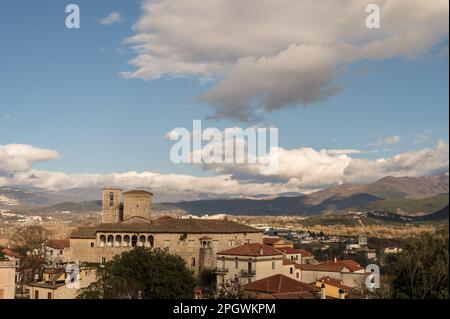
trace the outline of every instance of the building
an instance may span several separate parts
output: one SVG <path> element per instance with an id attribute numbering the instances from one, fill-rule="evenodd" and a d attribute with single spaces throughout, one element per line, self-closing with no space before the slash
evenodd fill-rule
<path id="1" fill-rule="evenodd" d="M 305 284 L 281 274 L 271 276 L 249 283 L 244 286 L 244 293 L 247 297 L 261 299 L 318 299 L 317 293 L 318 289 L 313 285 Z"/>
<path id="2" fill-rule="evenodd" d="M 278 249 L 279 248 L 293 248 L 293 242 L 286 240 L 280 237 L 264 237 L 263 239 L 263 243 L 267 245 L 271 246 Z"/>
<path id="3" fill-rule="evenodd" d="M 284 247 L 280 248 L 277 248 L 277 250 L 283 253 L 284 257 L 293 261 L 294 261 L 299 264 L 310 264 L 315 263 L 315 260 L 313 255 L 307 251 L 303 249 L 298 249 L 290 247 Z"/>
<path id="4" fill-rule="evenodd" d="M 324 277 L 322 278 L 317 280 L 315 283 L 316 288 L 320 288 L 323 289 L 323 292 L 326 298 L 343 299 L 345 299 L 348 295 L 352 288 L 348 286 L 344 285 L 342 280 L 337 279 L 329 277 Z"/>
<path id="5" fill-rule="evenodd" d="M 54 239 L 48 241 L 46 245 L 46 252 L 47 260 L 50 264 L 54 264 L 67 263 L 70 258 L 70 243 L 69 239 Z"/>
<path id="6" fill-rule="evenodd" d="M 16 269 L 16 263 L 13 261 L 5 257 L 0 257 L 0 299 L 14 299 L 15 295 L 15 291 Z"/>
<path id="7" fill-rule="evenodd" d="M 168 218 L 152 219 L 152 193 L 144 191 L 136 190 L 123 193 L 121 189 L 113 188 L 104 188 L 103 192 L 102 215 L 102 223 L 94 226 L 77 228 L 70 236 L 70 260 L 76 262 L 102 263 L 110 260 L 116 255 L 130 250 L 135 247 L 166 248 L 171 252 L 182 257 L 194 272 L 207 268 L 212 269 L 216 267 L 216 253 L 220 251 L 247 243 L 262 242 L 262 231 L 254 228 L 224 219 L 220 220 Z"/>
<path id="8" fill-rule="evenodd" d="M 351 287 L 355 287 L 362 284 L 368 275 L 365 270 L 365 268 L 361 266 L 356 262 L 352 260 L 336 260 L 332 261 L 327 261 L 316 264 L 304 264 L 296 266 L 300 269 L 300 281 L 307 283 L 313 283 L 322 278 L 327 277 L 340 280 L 347 286 Z"/>
<path id="9" fill-rule="evenodd" d="M 30 299 L 74 299 L 77 295 L 80 289 L 85 288 L 96 280 L 96 271 L 92 268 L 83 268 L 78 271 L 74 277 L 71 272 L 73 268 L 68 267 L 66 268 L 56 268 L 45 270 L 42 281 L 30 283 L 26 285 L 26 289 L 29 291 Z"/>
<path id="10" fill-rule="evenodd" d="M 282 274 L 284 271 L 284 258 L 281 252 L 270 246 L 259 243 L 249 243 L 218 252 L 217 255 L 217 266 L 216 270 L 217 278 L 217 285 L 238 281 L 242 284 L 248 283 L 277 274 Z"/>

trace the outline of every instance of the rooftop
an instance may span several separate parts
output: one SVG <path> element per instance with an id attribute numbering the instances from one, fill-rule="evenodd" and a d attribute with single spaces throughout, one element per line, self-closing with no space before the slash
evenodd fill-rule
<path id="1" fill-rule="evenodd" d="M 282 253 L 270 246 L 258 243 L 250 243 L 239 246 L 234 247 L 217 253 L 219 255 L 227 255 L 248 256 L 273 256 L 282 255 Z"/>
<path id="2" fill-rule="evenodd" d="M 303 270 L 317 271 L 321 271 L 340 272 L 345 268 L 349 269 L 350 272 L 361 271 L 359 270 L 364 270 L 364 267 L 363 267 L 356 262 L 352 260 L 340 260 L 336 261 L 327 261 L 316 264 L 303 264 L 298 267 Z"/>
<path id="3" fill-rule="evenodd" d="M 54 240 L 49 240 L 46 245 L 48 247 L 56 249 L 61 249 L 68 248 L 70 247 L 70 243 L 69 239 L 52 239 Z"/>
<path id="4" fill-rule="evenodd" d="M 303 249 L 299 249 L 288 247 L 284 247 L 282 248 L 278 248 L 276 249 L 285 254 L 299 254 L 303 257 L 310 257 L 311 255 L 309 252 Z"/>
<path id="5" fill-rule="evenodd" d="M 288 277 L 280 274 L 272 276 L 255 281 L 248 284 L 244 286 L 244 290 L 249 291 L 264 293 L 278 294 L 283 293 L 315 292 L 318 289 L 312 285 L 303 283 L 294 279 Z"/>
<path id="6" fill-rule="evenodd" d="M 326 276 L 316 281 L 322 283 L 323 283 L 339 288 L 343 289 L 348 292 L 349 291 L 352 289 L 351 287 L 344 285 L 342 281 L 337 279 Z"/>
<path id="7" fill-rule="evenodd" d="M 190 219 L 182 219 L 174 218 L 172 219 L 164 219 L 154 220 L 150 222 L 125 223 L 104 224 L 100 224 L 90 227 L 82 227 L 73 231 L 70 238 L 92 239 L 96 237 L 96 232 L 133 232 L 156 233 L 216 233 L 220 234 L 233 233 L 259 233 L 262 231 L 251 227 L 227 220 Z"/>

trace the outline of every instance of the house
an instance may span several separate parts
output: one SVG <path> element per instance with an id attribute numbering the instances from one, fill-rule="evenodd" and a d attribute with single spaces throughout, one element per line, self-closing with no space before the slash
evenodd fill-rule
<path id="1" fill-rule="evenodd" d="M 23 263 L 24 258 L 22 255 L 10 249 L 6 248 L 5 248 L 0 251 L 0 254 L 3 254 L 4 258 L 6 258 L 9 260 L 14 262 L 16 267 L 15 282 L 16 284 L 21 282 L 24 274 L 23 266 L 24 262 Z"/>
<path id="2" fill-rule="evenodd" d="M 95 269 L 89 267 L 77 268 L 79 266 L 71 267 L 75 264 L 71 264 L 64 268 L 57 268 L 47 269 L 44 273 L 42 281 L 30 283 L 26 285 L 26 289 L 29 290 L 30 299 L 73 299 L 78 295 L 78 290 L 87 287 L 96 280 L 96 274 Z"/>
<path id="3" fill-rule="evenodd" d="M 352 260 L 335 260 L 331 261 L 327 261 L 316 264 L 301 264 L 296 266 L 300 269 L 300 281 L 307 283 L 313 283 L 324 277 L 328 277 L 340 280 L 342 280 L 346 286 L 355 287 L 361 284 L 366 278 L 368 274 L 366 273 L 365 268 L 360 265 L 356 262 Z"/>
<path id="4" fill-rule="evenodd" d="M 282 274 L 286 276 L 294 279 L 299 281 L 300 279 L 300 270 L 297 266 L 297 263 L 293 260 L 285 258 L 283 260 L 283 270 Z"/>
<path id="5" fill-rule="evenodd" d="M 263 240 L 263 244 L 271 246 L 274 248 L 287 248 L 285 247 L 293 248 L 293 242 L 289 241 L 277 236 L 278 237 L 264 237 Z"/>
<path id="6" fill-rule="evenodd" d="M 284 270 L 283 262 L 284 258 L 282 253 L 271 246 L 259 243 L 250 243 L 217 252 L 217 266 L 216 270 L 217 278 L 217 284 L 221 285 L 238 280 L 241 284 L 245 284 L 257 280 L 277 274 L 282 274 Z"/>
<path id="7" fill-rule="evenodd" d="M 53 264 L 65 263 L 69 261 L 70 253 L 70 243 L 69 239 L 52 239 L 47 242 L 45 246 L 46 246 L 46 254 L 48 263 Z"/>
<path id="8" fill-rule="evenodd" d="M 15 291 L 16 269 L 16 265 L 14 261 L 10 260 L 2 255 L 0 255 L 0 299 L 14 299 L 15 295 Z"/>
<path id="9" fill-rule="evenodd" d="M 337 279 L 329 277 L 324 277 L 317 280 L 316 280 L 315 284 L 316 288 L 324 289 L 323 292 L 324 293 L 326 298 L 343 299 L 345 299 L 347 295 L 348 295 L 352 288 L 348 286 L 344 285 L 342 280 Z"/>
<path id="10" fill-rule="evenodd" d="M 299 264 L 307 264 L 314 263 L 314 256 L 310 253 L 307 251 L 303 249 L 298 249 L 290 247 L 281 247 L 283 248 L 278 248 L 276 249 L 283 253 L 284 257 L 293 261 L 294 261 Z"/>
<path id="11" fill-rule="evenodd" d="M 281 274 L 271 276 L 249 283 L 244 286 L 244 295 L 251 298 L 266 299 L 316 299 L 318 298 L 317 294 L 318 290 L 315 286 L 303 283 L 288 277 Z"/>

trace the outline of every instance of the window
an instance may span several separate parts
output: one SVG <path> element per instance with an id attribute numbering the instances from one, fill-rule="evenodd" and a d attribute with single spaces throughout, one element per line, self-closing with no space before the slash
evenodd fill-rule
<path id="1" fill-rule="evenodd" d="M 195 257 L 192 257 L 191 260 L 191 267 L 195 267 L 196 263 Z"/>
<path id="2" fill-rule="evenodd" d="M 299 278 L 299 272 L 296 273 L 296 278 Z"/>
<path id="3" fill-rule="evenodd" d="M 59 250 L 59 254 L 62 255 L 63 254 L 63 250 Z"/>
<path id="4" fill-rule="evenodd" d="M 188 246 L 189 248 L 193 248 L 194 246 L 194 240 L 189 240 L 188 242 Z"/>
<path id="5" fill-rule="evenodd" d="M 274 260 L 273 262 L 272 260 L 272 269 L 274 270 L 276 265 Z"/>
<path id="6" fill-rule="evenodd" d="M 91 242 L 90 245 L 91 248 L 95 247 L 94 246 L 94 242 Z"/>
<path id="7" fill-rule="evenodd" d="M 109 194 L 109 206 L 112 207 L 114 206 L 114 194 L 115 193 L 111 192 Z"/>
<path id="8" fill-rule="evenodd" d="M 236 256 L 235 261 L 235 269 L 238 269 L 239 264 L 238 266 L 238 260 Z"/>
<path id="9" fill-rule="evenodd" d="M 290 274 L 293 274 L 293 269 L 294 268 L 290 267 Z"/>
<path id="10" fill-rule="evenodd" d="M 52 293 L 50 292 L 48 292 L 47 297 L 47 299 L 51 300 L 52 298 Z"/>
<path id="11" fill-rule="evenodd" d="M 106 263 L 106 258 L 105 257 L 101 257 L 101 263 L 102 265 Z"/>
<path id="12" fill-rule="evenodd" d="M 39 299 L 39 290 L 35 290 L 34 297 L 34 299 Z"/>
<path id="13" fill-rule="evenodd" d="M 234 247 L 235 241 L 233 240 L 231 240 L 229 241 L 230 247 Z"/>

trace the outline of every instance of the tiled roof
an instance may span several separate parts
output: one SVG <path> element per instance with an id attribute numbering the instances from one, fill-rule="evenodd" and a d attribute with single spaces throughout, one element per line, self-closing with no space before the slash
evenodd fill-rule
<path id="1" fill-rule="evenodd" d="M 249 243 L 251 244 L 246 244 L 239 246 L 234 247 L 217 253 L 219 255 L 228 255 L 249 256 L 273 256 L 282 255 L 282 253 L 270 246 L 258 243 Z"/>
<path id="2" fill-rule="evenodd" d="M 286 254 L 301 254 L 302 257 L 310 257 L 311 255 L 309 252 L 303 249 L 299 249 L 288 247 L 284 247 L 282 248 L 278 248 L 276 249 Z"/>
<path id="3" fill-rule="evenodd" d="M 365 269 L 359 265 L 359 264 L 352 260 L 340 260 L 335 262 L 333 261 L 327 261 L 317 264 L 303 264 L 299 266 L 302 270 L 318 271 L 341 272 L 344 268 L 348 268 L 351 272 L 357 271 Z"/>
<path id="4" fill-rule="evenodd" d="M 269 299 L 273 300 L 280 299 L 320 299 L 318 295 L 316 293 L 308 291 L 304 291 L 302 292 L 283 293 L 267 294 L 262 294 L 257 296 L 256 299 Z"/>
<path id="5" fill-rule="evenodd" d="M 301 282 L 283 275 L 278 274 L 272 276 L 255 281 L 245 285 L 243 290 L 264 293 L 278 294 L 283 293 L 314 292 L 318 290 L 313 285 L 307 284 Z"/>
<path id="6" fill-rule="evenodd" d="M 70 241 L 67 239 L 56 239 L 52 240 L 49 240 L 46 245 L 48 247 L 56 249 L 60 249 L 69 248 L 70 246 Z"/>
<path id="7" fill-rule="evenodd" d="M 1 250 L 1 251 L 5 256 L 12 257 L 19 259 L 22 259 L 23 258 L 22 255 L 10 249 L 6 248 L 4 249 Z"/>
<path id="8" fill-rule="evenodd" d="M 127 194 L 131 195 L 153 195 L 153 193 L 151 192 L 146 191 L 142 190 L 130 190 L 132 191 L 127 191 L 122 194 L 127 195 Z"/>
<path id="9" fill-rule="evenodd" d="M 324 284 L 325 283 L 332 286 L 343 289 L 346 291 L 350 291 L 352 288 L 348 286 L 344 285 L 342 281 L 337 279 L 326 276 L 316 281 Z"/>
<path id="10" fill-rule="evenodd" d="M 263 243 L 268 245 L 281 244 L 292 244 L 292 242 L 279 237 L 265 237 L 267 238 L 263 238 Z"/>
<path id="11" fill-rule="evenodd" d="M 79 228 L 72 233 L 70 238 L 95 238 L 96 232 L 129 232 L 164 233 L 216 233 L 220 234 L 233 233 L 260 233 L 261 230 L 227 220 L 190 219 L 182 219 L 174 218 L 170 219 L 156 220 L 151 222 L 127 223 L 101 224 L 91 227 Z"/>

